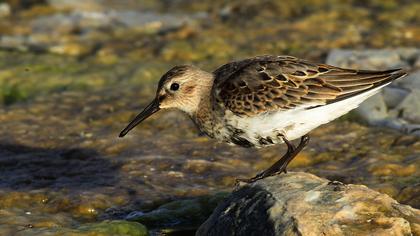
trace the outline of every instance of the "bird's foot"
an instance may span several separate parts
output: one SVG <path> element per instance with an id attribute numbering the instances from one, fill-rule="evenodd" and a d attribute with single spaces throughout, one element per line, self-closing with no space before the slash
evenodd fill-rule
<path id="1" fill-rule="evenodd" d="M 235 183 L 235 187 L 236 186 L 240 185 L 240 181 L 241 182 L 249 184 L 265 178 L 272 176 L 278 175 L 282 173 L 287 173 L 286 167 L 284 165 L 284 168 L 282 167 L 278 170 L 273 171 L 273 170 L 268 169 L 262 172 L 251 178 L 242 178 L 236 179 Z"/>
<path id="2" fill-rule="evenodd" d="M 236 179 L 235 188 L 237 189 L 241 184 L 242 183 L 240 182 L 249 184 L 267 177 L 274 176 L 280 174 L 284 172 L 286 175 L 287 171 L 286 168 L 292 159 L 308 144 L 309 140 L 309 136 L 305 135 L 304 137 L 303 135 L 299 144 L 296 148 L 291 142 L 284 138 L 284 140 L 288 147 L 288 149 L 284 156 L 270 167 L 264 171 L 251 178 Z"/>

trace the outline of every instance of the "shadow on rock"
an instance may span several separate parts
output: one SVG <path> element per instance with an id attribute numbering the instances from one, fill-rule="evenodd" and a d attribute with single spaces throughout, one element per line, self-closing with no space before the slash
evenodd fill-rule
<path id="1" fill-rule="evenodd" d="M 275 204 L 276 200 L 271 192 L 259 186 L 250 185 L 242 188 L 229 197 L 226 201 L 219 205 L 213 213 L 213 217 L 203 224 L 201 231 L 198 232 L 197 235 L 221 235 L 276 235 L 276 227 L 275 222 L 270 219 L 270 215 L 267 213 L 267 209 L 271 209 Z M 216 219 L 215 215 L 220 214 L 224 216 Z M 236 202 L 233 205 L 232 202 Z"/>
<path id="2" fill-rule="evenodd" d="M 78 189 L 82 190 L 114 185 L 118 182 L 120 165 L 117 163 L 113 163 L 102 157 L 95 150 L 78 148 L 70 149 L 49 149 L 10 144 L 0 144 L 0 188 L 19 190 L 28 190 L 46 188 L 57 189 Z"/>

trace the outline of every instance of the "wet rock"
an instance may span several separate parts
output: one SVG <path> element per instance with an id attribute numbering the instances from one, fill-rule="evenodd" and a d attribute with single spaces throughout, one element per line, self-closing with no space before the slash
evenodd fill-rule
<path id="1" fill-rule="evenodd" d="M 397 68 L 401 67 L 405 68 L 409 67 L 412 61 L 419 57 L 420 50 L 415 48 L 401 48 L 399 49 L 386 49 L 378 50 L 374 49 L 366 50 L 348 50 L 338 49 L 332 50 L 329 54 L 327 58 L 327 63 L 338 66 L 359 69 L 370 69 L 375 70 Z"/>
<path id="2" fill-rule="evenodd" d="M 47 0 L 49 5 L 55 8 L 60 9 L 65 9 L 63 10 L 70 9 L 75 9 L 87 11 L 95 11 L 102 10 L 104 6 L 101 6 L 101 1 L 95 1 L 75 0 Z"/>
<path id="3" fill-rule="evenodd" d="M 212 196 L 205 196 L 184 200 L 179 200 L 167 203 L 152 211 L 144 213 L 140 211 L 136 211 L 129 214 L 125 219 L 132 221 L 137 221 L 151 228 L 157 228 L 188 229 L 195 229 L 207 219 L 213 210 L 227 195 L 227 193 L 219 193 Z"/>
<path id="4" fill-rule="evenodd" d="M 0 18 L 9 16 L 11 13 L 11 8 L 9 4 L 7 3 L 0 3 Z"/>
<path id="5" fill-rule="evenodd" d="M 46 0 L 10 0 L 5 2 L 8 2 L 12 10 L 15 11 L 21 10 L 28 9 L 37 5 L 41 5 L 46 3 Z"/>
<path id="6" fill-rule="evenodd" d="M 106 236 L 110 235 L 116 235 L 139 236 L 145 236 L 149 235 L 146 227 L 139 223 L 119 220 L 115 220 L 113 221 L 104 221 L 99 223 L 95 223 L 83 225 L 78 228 L 75 232 L 77 232 L 77 235 L 102 235 Z"/>
<path id="7" fill-rule="evenodd" d="M 385 103 L 388 108 L 395 108 L 400 102 L 404 100 L 404 99 L 409 93 L 410 92 L 406 89 L 401 88 L 392 86 L 388 86 L 384 88 L 383 89 L 383 98 Z"/>
<path id="8" fill-rule="evenodd" d="M 420 89 L 414 89 L 395 109 L 400 116 L 404 119 L 408 121 L 413 123 L 420 124 Z"/>
<path id="9" fill-rule="evenodd" d="M 408 74 L 404 79 L 396 81 L 395 83 L 399 86 L 406 89 L 410 90 L 415 89 L 420 89 L 420 70 L 413 72 Z M 419 59 L 420 61 L 420 56 Z"/>
<path id="10" fill-rule="evenodd" d="M 332 182 L 307 173 L 295 172 L 268 178 L 249 185 L 244 186 L 232 194 L 226 201 L 219 205 L 210 217 L 198 230 L 196 235 L 328 235 L 416 235 L 420 233 L 420 211 L 409 206 L 400 204 L 385 194 L 379 193 L 361 185 L 346 185 L 336 181 Z"/>
<path id="11" fill-rule="evenodd" d="M 418 58 L 417 59 L 414 64 L 414 67 L 419 68 L 420 68 L 420 57 Z"/>
<path id="12" fill-rule="evenodd" d="M 135 35 L 154 34 L 160 32 L 174 30 L 188 24 L 192 24 L 198 19 L 206 18 L 206 14 L 185 15 L 169 14 L 153 12 L 146 12 L 126 10 L 99 10 L 95 11 L 79 11 L 61 12 L 40 16 L 33 19 L 27 23 L 27 28 L 23 33 L 13 29 L 11 33 L 0 35 L 0 49 L 23 51 L 42 52 L 49 52 L 62 55 L 79 56 L 84 56 L 88 55 L 93 51 L 108 46 L 112 47 L 113 42 L 108 42 L 113 35 L 109 32 L 116 32 L 122 35 L 123 42 L 131 34 Z"/>
<path id="13" fill-rule="evenodd" d="M 93 46 L 89 45 L 90 44 L 74 43 L 66 43 L 68 44 L 63 44 L 55 46 L 51 46 L 48 50 L 49 52 L 54 53 L 61 55 L 76 56 L 81 56 L 90 54 L 93 50 Z"/>
<path id="14" fill-rule="evenodd" d="M 362 106 L 361 106 L 357 109 L 357 113 L 366 121 L 370 124 L 373 125 L 377 125 L 381 124 L 382 121 L 388 117 L 388 114 L 386 105 L 383 97 L 382 94 L 376 94 L 364 102 Z"/>

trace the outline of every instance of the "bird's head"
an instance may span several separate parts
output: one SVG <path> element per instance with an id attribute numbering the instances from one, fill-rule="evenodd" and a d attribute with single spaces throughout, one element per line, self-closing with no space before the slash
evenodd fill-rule
<path id="1" fill-rule="evenodd" d="M 156 96 L 152 102 L 140 113 L 129 124 L 119 135 L 121 137 L 125 136 L 134 127 L 153 114 L 162 109 L 176 108 L 185 112 L 191 115 L 197 110 L 203 95 L 203 91 L 211 85 L 212 74 L 204 71 L 196 67 L 188 65 L 183 65 L 181 66 L 176 66 L 164 74 L 159 81 Z"/>

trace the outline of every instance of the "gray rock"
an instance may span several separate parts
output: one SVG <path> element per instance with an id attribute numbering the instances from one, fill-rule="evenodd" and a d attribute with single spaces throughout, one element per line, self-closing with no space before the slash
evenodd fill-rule
<path id="1" fill-rule="evenodd" d="M 123 30 L 128 34 L 142 32 L 152 34 L 159 32 L 176 29 L 185 25 L 194 25 L 198 19 L 208 18 L 207 14 L 202 13 L 198 13 L 190 15 L 186 14 L 172 14 L 166 13 L 137 11 L 129 9 L 121 10 L 105 10 L 86 3 L 86 11 L 84 6 L 80 9 L 72 11 L 62 11 L 52 14 L 42 15 L 31 20 L 28 24 L 31 30 L 30 34 L 23 34 L 19 33 L 8 35 L 0 35 L 0 49 L 23 51 L 46 52 L 57 54 L 75 56 L 85 56 L 90 54 L 102 43 L 100 35 L 105 31 L 116 31 Z M 70 8 L 79 4 L 83 5 L 85 1 L 52 1 L 54 6 L 67 8 L 67 4 L 70 4 Z"/>
<path id="2" fill-rule="evenodd" d="M 23 36 L 9 36 L 5 35 L 0 37 L 0 48 L 3 49 L 16 49 L 20 51 L 26 51 L 28 48 L 27 43 L 28 45 L 28 38 Z"/>
<path id="3" fill-rule="evenodd" d="M 412 72 L 411 72 L 404 78 L 400 80 L 395 81 L 394 84 L 406 89 L 412 90 L 413 89 L 420 89 L 420 70 Z"/>
<path id="4" fill-rule="evenodd" d="M 231 194 L 227 200 L 218 206 L 210 217 L 197 231 L 196 236 L 251 235 L 393 235 L 420 235 L 420 211 L 409 206 L 400 204 L 385 194 L 379 193 L 361 185 L 346 185 L 339 182 L 332 182 L 307 173 L 288 173 L 264 179 L 252 184 L 246 185 Z"/>
<path id="5" fill-rule="evenodd" d="M 405 97 L 409 94 L 409 91 L 406 89 L 401 88 L 392 86 L 388 86 L 384 88 L 383 89 L 382 95 L 385 103 L 388 109 L 391 108 L 391 109 L 394 108 L 403 101 Z"/>
<path id="6" fill-rule="evenodd" d="M 343 67 L 362 69 L 386 69 L 404 67 L 402 68 L 407 68 L 410 66 L 410 62 L 416 59 L 420 55 L 420 50 L 415 48 L 402 48 L 398 49 L 391 49 L 375 50 L 375 49 L 359 51 L 338 49 L 332 50 L 329 54 L 327 58 L 327 64 Z"/>
<path id="7" fill-rule="evenodd" d="M 394 110 L 393 112 L 398 114 L 399 115 L 404 119 L 412 123 L 419 124 L 420 124 L 420 89 L 414 89 Z"/>
<path id="8" fill-rule="evenodd" d="M 382 121 L 388 117 L 388 114 L 386 105 L 382 94 L 380 93 L 379 93 L 371 97 L 361 104 L 356 110 L 360 117 L 362 118 L 370 124 L 373 125 L 380 125 Z"/>
<path id="9" fill-rule="evenodd" d="M 409 134 L 420 136 L 420 124 L 411 124 L 406 121 L 402 119 L 396 118 L 395 119 L 391 118 L 388 118 L 377 122 L 379 123 L 375 124 L 380 126 L 387 127 L 392 129 L 399 130 L 404 133 Z M 393 117 L 398 117 L 399 113 L 394 111 L 396 110 L 392 110 L 388 113 Z"/>
<path id="10" fill-rule="evenodd" d="M 415 69 L 416 68 L 420 68 L 420 55 L 416 60 L 414 64 Z"/>

